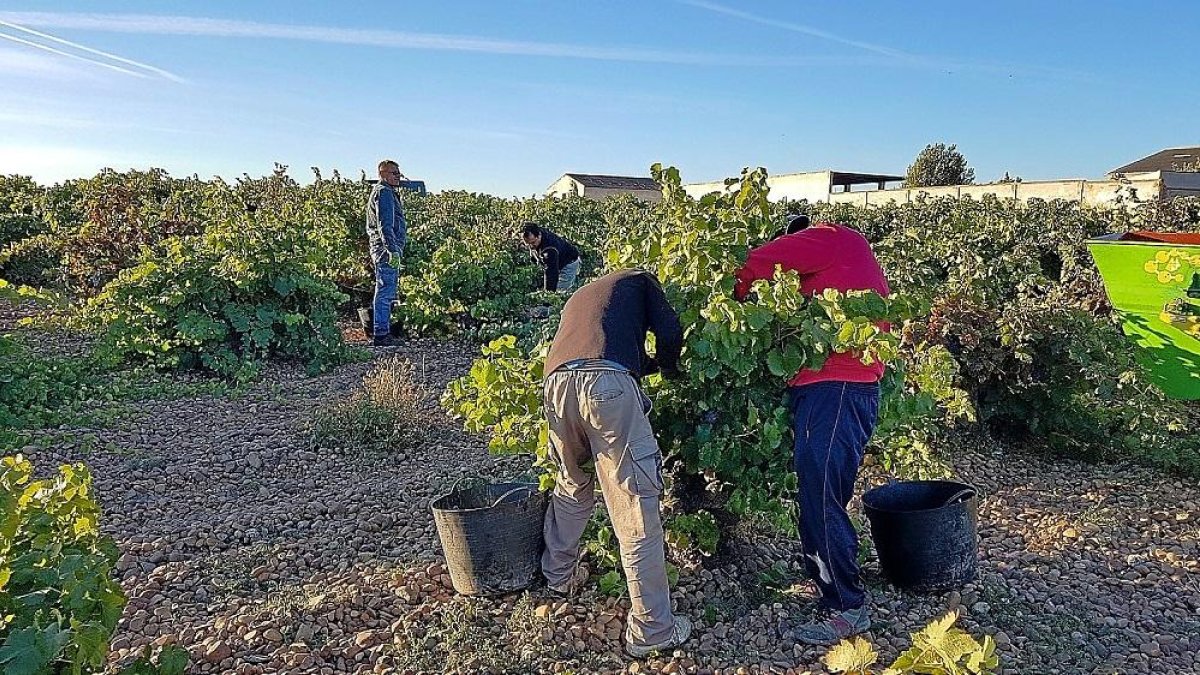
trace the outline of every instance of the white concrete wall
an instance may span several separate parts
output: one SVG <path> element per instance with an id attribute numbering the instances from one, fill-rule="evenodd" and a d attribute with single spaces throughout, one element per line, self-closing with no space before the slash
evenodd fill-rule
<path id="1" fill-rule="evenodd" d="M 829 171 L 773 175 L 768 175 L 767 184 L 770 190 L 768 198 L 772 201 L 780 201 L 784 199 L 797 200 L 807 200 L 811 202 L 824 202 L 829 200 L 831 175 Z M 687 184 L 682 187 L 688 195 L 697 198 L 713 192 L 721 192 L 725 190 L 724 180 Z"/>
<path id="2" fill-rule="evenodd" d="M 556 197 L 567 196 L 574 194 L 582 194 L 583 190 L 583 186 L 569 176 L 565 174 L 550 185 L 545 192 L 545 196 L 549 197 L 556 196 Z"/>
<path id="3" fill-rule="evenodd" d="M 960 186 L 957 185 L 953 186 L 936 186 L 915 188 L 907 189 L 908 196 L 910 201 L 918 199 L 921 194 L 926 194 L 930 198 L 937 198 L 946 197 L 959 198 Z"/>
<path id="4" fill-rule="evenodd" d="M 861 206 L 872 205 L 882 205 L 893 202 L 906 203 L 916 195 L 910 195 L 908 189 L 899 188 L 895 189 L 842 192 L 831 193 L 826 201 L 836 204 L 849 204 Z"/>
<path id="5" fill-rule="evenodd" d="M 1025 200 L 1032 198 L 1039 198 L 1047 201 L 1058 199 L 1082 201 L 1085 195 L 1085 180 L 1067 180 L 1066 181 L 1026 182 L 1019 184 L 1018 193 L 1020 199 Z M 1114 189 L 1116 185 L 1113 181 L 1102 181 L 1106 183 L 1113 183 Z"/>
<path id="6" fill-rule="evenodd" d="M 768 176 L 767 184 L 770 189 L 769 199 L 773 201 L 780 201 L 784 199 L 795 200 L 806 200 L 810 202 L 825 202 L 829 200 L 831 188 L 831 172 L 823 171 Z"/>
<path id="7" fill-rule="evenodd" d="M 724 181 L 711 181 L 709 182 L 686 184 L 682 186 L 685 193 L 694 198 L 698 199 L 704 195 L 714 192 L 722 192 L 725 188 Z"/>
<path id="8" fill-rule="evenodd" d="M 589 188 L 565 174 L 547 188 L 544 196 L 551 197 L 561 197 L 573 195 L 580 195 L 595 200 L 602 200 L 620 194 L 632 194 L 640 199 L 653 203 L 657 203 L 662 200 L 661 192 L 652 190 L 626 190 L 606 188 Z"/>
<path id="9" fill-rule="evenodd" d="M 859 205 L 880 205 L 891 202 L 906 203 L 918 199 L 922 193 L 930 199 L 970 197 L 978 200 L 989 194 L 1001 199 L 1014 198 L 1023 201 L 1034 198 L 1046 200 L 1061 199 L 1079 201 L 1092 205 L 1104 205 L 1116 203 L 1119 194 L 1129 200 L 1131 189 L 1139 202 L 1156 199 L 1163 193 L 1162 183 L 1155 177 L 1128 181 L 1106 180 L 1089 181 L 1083 180 L 1043 181 L 973 185 L 903 188 L 845 193 L 832 193 L 827 200 L 833 203 L 845 203 Z M 1200 194 L 1200 179 L 1196 183 L 1196 193 Z M 1188 188 L 1180 187 L 1181 193 Z"/>
<path id="10" fill-rule="evenodd" d="M 857 206 L 867 206 L 872 204 L 869 200 L 869 196 L 873 193 L 870 191 L 862 191 L 856 192 L 845 192 L 831 193 L 826 201 L 839 204 L 849 204 Z"/>
<path id="11" fill-rule="evenodd" d="M 959 193 L 959 197 L 969 196 L 978 201 L 987 195 L 993 195 L 1002 200 L 1005 199 L 1016 198 L 1019 183 L 999 183 L 995 184 L 975 185 L 966 185 L 960 186 Z"/>
<path id="12" fill-rule="evenodd" d="M 1162 172 L 1146 172 L 1128 175 L 1125 180 L 1070 180 L 1000 183 L 842 192 L 830 192 L 830 172 L 808 172 L 767 177 L 771 201 L 787 199 L 860 205 L 881 205 L 893 202 L 906 204 L 924 194 L 931 199 L 946 197 L 956 198 L 969 196 L 977 200 L 986 195 L 994 195 L 1001 200 L 1012 198 L 1024 201 L 1034 198 L 1046 200 L 1062 199 L 1077 201 L 1091 205 L 1114 205 L 1119 195 L 1129 200 L 1131 191 L 1138 201 L 1147 201 L 1165 196 L 1200 195 L 1200 173 Z M 725 190 L 723 180 L 683 185 L 689 195 L 697 198 L 705 194 Z"/>
<path id="13" fill-rule="evenodd" d="M 902 189 L 891 189 L 889 190 L 873 190 L 847 193 L 833 193 L 829 201 L 833 203 L 847 203 L 875 205 L 885 205 L 892 202 L 905 203 L 910 199 L 907 191 Z M 855 195 L 863 195 L 861 198 Z"/>
<path id="14" fill-rule="evenodd" d="M 1162 182 L 1156 177 L 1154 178 L 1126 181 L 1085 181 L 1083 187 L 1083 203 L 1091 205 L 1114 205 L 1120 200 L 1152 201 L 1162 196 Z"/>

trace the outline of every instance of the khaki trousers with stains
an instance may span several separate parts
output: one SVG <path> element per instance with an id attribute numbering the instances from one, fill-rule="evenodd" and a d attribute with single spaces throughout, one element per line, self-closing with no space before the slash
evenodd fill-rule
<path id="1" fill-rule="evenodd" d="M 619 544 L 631 602 L 627 636 L 636 645 L 658 644 L 670 638 L 674 624 L 665 561 L 663 529 L 659 509 L 662 490 L 661 455 L 647 416 L 650 404 L 631 374 L 599 361 L 571 363 L 545 377 L 544 404 L 549 426 L 550 454 L 559 471 L 544 525 L 546 548 L 542 558 L 542 570 L 550 585 L 563 586 L 571 579 L 578 557 L 581 537 L 595 506 L 594 484 L 598 481 Z"/>

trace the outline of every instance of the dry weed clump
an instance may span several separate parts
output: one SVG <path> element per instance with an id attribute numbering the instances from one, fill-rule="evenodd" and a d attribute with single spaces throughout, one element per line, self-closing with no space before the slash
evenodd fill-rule
<path id="1" fill-rule="evenodd" d="M 361 450 L 373 452 L 401 452 L 409 450 L 418 440 L 422 417 L 430 405 L 430 398 L 422 381 L 422 377 L 408 361 L 398 356 L 392 356 L 381 360 L 377 367 L 364 376 L 362 386 L 346 396 L 323 407 L 315 414 L 312 426 L 312 442 L 315 447 L 333 450 Z"/>

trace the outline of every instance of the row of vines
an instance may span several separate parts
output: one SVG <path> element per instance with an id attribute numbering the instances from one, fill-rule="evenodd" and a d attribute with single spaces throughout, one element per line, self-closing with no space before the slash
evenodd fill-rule
<path id="1" fill-rule="evenodd" d="M 775 395 L 784 373 L 836 346 L 825 333 L 842 309 L 789 295 L 787 282 L 760 291 L 754 304 L 732 302 L 731 275 L 749 248 L 776 233 L 784 213 L 797 210 L 856 227 L 870 239 L 898 296 L 895 306 L 852 307 L 848 321 L 898 311 L 895 335 L 842 335 L 860 340 L 879 339 L 905 355 L 907 389 L 939 399 L 892 397 L 898 415 L 886 418 L 882 444 L 922 452 L 963 423 L 996 438 L 1081 455 L 1133 458 L 1191 473 L 1200 469 L 1192 438 L 1195 408 L 1168 400 L 1140 377 L 1130 349 L 1120 336 L 1084 241 L 1103 233 L 1136 229 L 1197 231 L 1200 203 L 1188 200 L 1100 209 L 1062 201 L 1028 203 L 941 199 L 871 208 L 769 202 L 761 170 L 731 181 L 724 195 L 687 198 L 673 168 L 659 173 L 667 199 L 654 208 L 630 199 L 505 199 L 463 192 L 405 196 L 410 231 L 400 283 L 399 320 L 411 335 L 465 334 L 484 340 L 512 333 L 521 356 L 530 355 L 549 328 L 534 309 L 562 299 L 534 292 L 538 274 L 516 235 L 522 221 L 540 222 L 581 245 L 585 278 L 612 267 L 643 267 L 657 272 L 689 327 L 687 391 L 704 393 L 676 402 L 664 388 L 664 418 L 688 425 L 678 430 L 681 456 L 700 468 L 698 437 L 737 435 L 751 413 L 770 420 L 779 408 L 763 399 L 735 412 L 717 383 L 736 382 L 740 391 Z M 112 172 L 46 187 L 19 176 L 0 177 L 0 277 L 11 285 L 48 289 L 67 304 L 56 320 L 100 335 L 99 348 L 110 361 L 210 372 L 250 380 L 269 358 L 300 361 L 315 373 L 357 356 L 343 341 L 337 320 L 368 301 L 372 280 L 362 227 L 368 182 L 319 174 L 303 185 L 278 166 L 269 176 L 233 180 L 174 178 L 159 170 Z M 772 424 L 751 424 L 771 442 L 729 442 L 768 456 L 778 444 Z M 933 416 L 938 423 L 917 429 L 911 419 Z"/>
<path id="2" fill-rule="evenodd" d="M 685 195 L 673 168 L 657 174 L 667 198 L 654 208 L 632 200 L 507 199 L 457 191 L 404 197 L 411 232 L 401 277 L 399 320 L 411 335 L 465 334 L 484 340 L 511 333 L 522 356 L 531 353 L 548 328 L 534 308 L 562 300 L 534 292 L 538 273 L 516 235 L 522 221 L 540 222 L 577 242 L 584 253 L 584 278 L 609 268 L 642 267 L 657 272 L 689 327 L 687 391 L 704 393 L 678 401 L 664 388 L 664 419 L 692 421 L 678 431 L 681 456 L 700 468 L 698 438 L 734 434 L 751 413 L 770 420 L 778 408 L 764 399 L 735 412 L 716 383 L 737 382 L 740 392 L 776 392 L 783 375 L 846 340 L 881 340 L 906 356 L 905 388 L 941 400 L 892 398 L 898 414 L 882 430 L 891 447 L 929 448 L 937 435 L 965 424 L 1001 440 L 1044 446 L 1060 452 L 1107 457 L 1127 456 L 1192 473 L 1200 468 L 1192 438 L 1195 408 L 1166 399 L 1139 376 L 1131 350 L 1121 338 L 1084 242 L 1091 236 L 1133 229 L 1196 231 L 1200 226 L 1200 203 L 1187 200 L 1099 209 L 1061 201 L 1028 203 L 942 199 L 879 207 L 768 202 L 763 172 L 747 172 L 724 192 L 695 200 Z M 48 289 L 66 305 L 55 320 L 100 335 L 99 348 L 110 361 L 199 370 L 250 380 L 269 358 L 300 361 L 315 373 L 355 357 L 338 328 L 338 318 L 365 304 L 373 284 L 361 223 L 368 182 L 317 173 L 303 185 L 280 167 L 266 177 L 207 180 L 171 177 L 161 170 L 112 172 L 46 187 L 19 176 L 0 177 L 0 277 L 11 285 Z M 761 289 L 754 304 L 732 302 L 731 275 L 749 248 L 776 233 L 784 213 L 794 210 L 852 225 L 871 240 L 899 300 L 881 305 L 860 301 L 837 326 L 840 301 L 807 302 L 787 282 Z M 895 335 L 823 333 L 875 315 L 898 312 Z M 771 442 L 728 441 L 768 456 L 778 444 L 772 424 L 751 424 Z M 916 416 L 939 418 L 919 431 L 909 422 Z M 723 421 L 693 423 L 712 412 Z"/>

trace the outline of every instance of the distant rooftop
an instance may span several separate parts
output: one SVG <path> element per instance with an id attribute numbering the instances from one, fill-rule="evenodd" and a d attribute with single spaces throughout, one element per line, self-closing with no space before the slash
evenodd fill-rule
<path id="1" fill-rule="evenodd" d="M 806 171 L 781 174 L 769 174 L 769 178 L 780 178 L 788 176 L 801 176 L 808 175 L 829 174 L 831 186 L 846 186 L 868 184 L 875 184 L 904 181 L 906 177 L 902 175 L 838 171 L 834 170 L 822 170 L 820 171 Z M 723 180 L 716 180 L 709 183 L 718 184 Z"/>
<path id="2" fill-rule="evenodd" d="M 1119 174 L 1162 171 L 1171 172 L 1200 171 L 1200 147 L 1185 147 L 1179 148 L 1166 149 L 1111 171 L 1110 174 Z"/>
<path id="3" fill-rule="evenodd" d="M 651 178 L 645 177 L 631 177 L 573 173 L 565 174 L 586 187 L 625 190 L 639 190 L 658 191 L 662 188 Z"/>
<path id="4" fill-rule="evenodd" d="M 831 177 L 831 185 L 839 186 L 866 184 L 876 184 L 899 181 L 903 181 L 907 177 L 900 175 L 848 172 L 830 171 Z"/>

